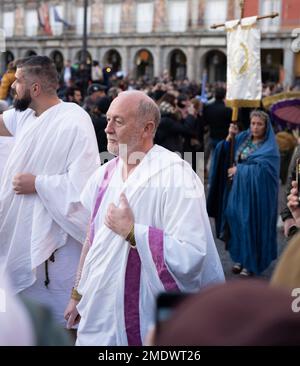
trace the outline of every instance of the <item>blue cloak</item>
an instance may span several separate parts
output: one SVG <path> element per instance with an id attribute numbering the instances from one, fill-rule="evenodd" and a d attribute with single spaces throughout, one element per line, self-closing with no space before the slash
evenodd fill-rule
<path id="1" fill-rule="evenodd" d="M 277 256 L 277 233 L 276 229 L 280 158 L 279 152 L 272 127 L 268 120 L 266 134 L 263 144 L 245 160 L 237 164 L 237 170 L 230 187 L 227 181 L 227 170 L 229 166 L 229 143 L 223 140 L 217 145 L 212 165 L 212 176 L 207 203 L 208 215 L 215 218 L 217 237 L 224 240 L 234 262 L 239 262 L 247 269 L 257 274 L 266 269 Z M 235 155 L 240 145 L 251 135 L 250 128 L 236 136 L 235 149 Z"/>

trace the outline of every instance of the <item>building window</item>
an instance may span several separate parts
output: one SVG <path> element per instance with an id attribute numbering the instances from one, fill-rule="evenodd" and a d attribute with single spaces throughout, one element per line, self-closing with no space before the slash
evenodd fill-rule
<path id="1" fill-rule="evenodd" d="M 177 49 L 176 49 L 170 53 L 170 73 L 171 77 L 175 80 L 183 80 L 186 78 L 187 60 L 186 56 L 181 50 Z"/>
<path id="2" fill-rule="evenodd" d="M 14 34 L 14 27 L 15 23 L 14 18 L 14 12 L 5 12 L 3 15 L 3 27 L 5 32 L 5 36 L 8 37 L 12 37 Z"/>
<path id="3" fill-rule="evenodd" d="M 63 32 L 63 23 L 56 20 L 55 19 L 55 12 L 61 18 L 59 19 L 64 19 L 63 5 L 57 5 L 56 6 L 52 6 L 50 9 L 50 23 L 53 34 L 54 35 L 61 35 Z"/>
<path id="4" fill-rule="evenodd" d="M 147 3 L 138 3 L 137 6 L 137 32 L 140 33 L 148 33 L 152 31 L 153 27 L 153 20 L 154 4 L 149 2 L 145 2 Z"/>
<path id="5" fill-rule="evenodd" d="M 148 51 L 144 49 L 140 51 L 136 55 L 135 59 L 136 69 L 135 74 L 136 78 L 145 77 L 149 78 L 147 79 L 152 79 L 153 77 L 153 71 L 154 67 L 153 58 L 152 54 Z"/>
<path id="6" fill-rule="evenodd" d="M 279 16 L 275 18 L 271 19 L 272 18 L 265 19 L 260 22 L 260 27 L 262 31 L 262 32 L 271 31 L 276 31 L 279 29 L 280 25 L 281 4 L 281 0 L 261 0 L 260 3 L 260 14 L 263 15 L 267 15 L 274 12 L 278 12 Z"/>
<path id="7" fill-rule="evenodd" d="M 204 22 L 205 26 L 209 29 L 211 25 L 219 23 L 223 23 L 226 21 L 227 15 L 227 0 L 210 0 L 206 2 L 204 18 Z"/>
<path id="8" fill-rule="evenodd" d="M 104 13 L 104 29 L 105 33 L 119 33 L 120 31 L 121 11 L 121 4 L 105 4 Z"/>
<path id="9" fill-rule="evenodd" d="M 84 14 L 84 8 L 82 7 L 77 7 L 76 18 L 76 34 L 78 35 L 82 35 L 83 33 Z M 87 10 L 87 33 L 89 33 L 91 28 L 91 7 L 88 7 Z"/>
<path id="10" fill-rule="evenodd" d="M 37 10 L 28 10 L 26 11 L 25 20 L 25 32 L 26 36 L 36 36 L 38 31 L 38 21 Z"/>
<path id="11" fill-rule="evenodd" d="M 113 73 L 115 73 L 121 70 L 122 66 L 122 61 L 121 56 L 118 51 L 117 51 L 113 49 L 111 50 L 109 50 L 105 55 L 103 59 L 103 63 L 107 66 L 106 69 L 109 68 L 110 68 Z M 106 74 L 107 76 L 107 71 Z"/>
<path id="12" fill-rule="evenodd" d="M 169 1 L 168 4 L 168 14 L 169 26 L 169 30 L 173 32 L 182 32 L 186 31 L 187 26 L 188 14 L 188 5 L 187 1 Z"/>

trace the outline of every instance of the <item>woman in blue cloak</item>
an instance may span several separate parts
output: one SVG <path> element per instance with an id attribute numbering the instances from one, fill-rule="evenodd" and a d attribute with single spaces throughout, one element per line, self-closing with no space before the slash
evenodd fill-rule
<path id="1" fill-rule="evenodd" d="M 207 201 L 208 215 L 215 218 L 217 237 L 226 242 L 226 246 L 235 264 L 232 271 L 247 276 L 253 273 L 261 274 L 277 256 L 276 224 L 277 220 L 277 208 L 279 181 L 280 156 L 275 137 L 268 115 L 262 111 L 257 110 L 250 113 L 250 128 L 236 135 L 234 150 L 234 166 L 229 168 L 230 140 L 237 132 L 235 125 L 231 124 L 228 137 L 217 145 L 212 166 L 212 177 Z"/>

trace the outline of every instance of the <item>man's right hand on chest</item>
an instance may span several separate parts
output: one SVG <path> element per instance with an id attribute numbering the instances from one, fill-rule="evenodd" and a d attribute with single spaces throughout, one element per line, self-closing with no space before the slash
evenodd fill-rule
<path id="1" fill-rule="evenodd" d="M 13 179 L 13 188 L 17 195 L 18 194 L 31 194 L 36 193 L 35 184 L 36 175 L 35 177 L 34 175 L 27 173 L 18 173 Z"/>

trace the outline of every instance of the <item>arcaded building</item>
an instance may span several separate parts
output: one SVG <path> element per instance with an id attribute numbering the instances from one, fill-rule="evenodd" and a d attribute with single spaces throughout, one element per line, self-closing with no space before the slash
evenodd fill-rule
<path id="1" fill-rule="evenodd" d="M 135 77 L 146 75 L 150 78 L 161 75 L 166 69 L 175 79 L 186 78 L 193 80 L 200 81 L 204 70 L 207 70 L 209 82 L 226 80 L 226 36 L 223 28 L 211 31 L 210 26 L 214 23 L 222 23 L 227 20 L 240 17 L 239 0 L 88 0 L 87 16 L 88 51 L 87 62 L 97 60 L 102 66 L 111 65 L 114 71 L 122 71 L 126 74 Z M 83 18 L 84 4 L 83 0 L 46 1 L 16 0 L 1 0 L 0 9 L 0 26 L 6 33 L 6 51 L 1 54 L 1 71 L 10 60 L 30 54 L 43 54 L 53 58 L 58 68 L 62 68 L 65 61 L 77 62 L 82 59 Z M 300 36 L 300 20 L 300 0 L 245 0 L 244 16 L 269 13 L 277 10 L 281 15 L 273 20 L 269 19 L 261 21 L 262 37 L 262 67 L 264 80 L 282 81 L 291 85 L 296 78 L 300 78 L 300 56 L 295 37 Z"/>

